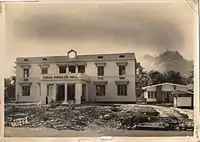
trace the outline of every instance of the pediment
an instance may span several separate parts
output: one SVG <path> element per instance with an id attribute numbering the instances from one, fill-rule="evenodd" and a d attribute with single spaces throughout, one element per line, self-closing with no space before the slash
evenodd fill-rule
<path id="1" fill-rule="evenodd" d="M 74 50 L 72 48 L 69 52 L 68 50 L 68 56 L 70 59 L 75 58 L 76 58 L 77 54 L 78 53 Z"/>

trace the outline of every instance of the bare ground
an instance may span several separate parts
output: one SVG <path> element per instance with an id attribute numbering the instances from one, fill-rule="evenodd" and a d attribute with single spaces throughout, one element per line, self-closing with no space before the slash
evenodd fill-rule
<path id="1" fill-rule="evenodd" d="M 143 137 L 147 136 L 151 137 L 174 136 L 192 136 L 194 131 L 163 131 L 141 130 L 135 130 L 115 129 L 116 121 L 112 120 L 119 114 L 120 116 L 127 117 L 127 112 L 135 112 L 135 114 L 139 114 L 138 111 L 143 111 L 146 113 L 155 113 L 154 111 L 158 112 L 160 117 L 171 117 L 171 116 L 179 118 L 183 117 L 183 114 L 188 116 L 190 120 L 193 119 L 193 110 L 188 110 L 171 108 L 167 107 L 148 105 L 138 105 L 134 104 L 128 105 L 117 105 L 120 110 L 119 112 L 114 112 L 110 111 L 110 106 L 96 106 L 98 105 L 90 106 L 92 105 L 75 106 L 75 108 L 67 110 L 69 106 L 59 106 L 55 108 L 51 109 L 47 106 L 47 110 L 38 111 L 30 107 L 26 107 L 26 108 L 19 111 L 25 111 L 31 118 L 32 124 L 30 125 L 35 125 L 36 121 L 35 120 L 39 121 L 40 125 L 36 125 L 36 128 L 20 127 L 5 127 L 5 137 L 78 137 L 88 137 L 111 136 L 122 136 L 139 137 Z M 85 129 L 76 131 L 77 130 L 71 130 L 67 129 L 63 130 L 53 129 L 42 125 L 46 124 L 57 125 L 61 123 L 66 126 L 72 123 L 76 122 L 76 116 L 78 121 L 79 117 L 84 117 L 83 119 L 87 125 Z M 102 120 L 101 116 L 107 115 L 112 113 L 115 115 L 109 120 Z M 103 127 L 98 125 L 100 121 Z M 86 117 L 89 120 L 85 120 Z M 46 120 L 43 121 L 44 117 Z M 42 117 L 39 115 L 44 115 Z"/>

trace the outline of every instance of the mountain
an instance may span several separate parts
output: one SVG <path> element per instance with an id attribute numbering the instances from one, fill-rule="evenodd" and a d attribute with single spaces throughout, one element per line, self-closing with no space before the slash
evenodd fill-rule
<path id="1" fill-rule="evenodd" d="M 166 51 L 155 57 L 154 56 L 146 55 L 143 58 L 140 62 L 143 67 L 144 67 L 146 71 L 155 70 L 161 72 L 170 71 L 168 70 L 173 70 L 179 72 L 183 75 L 186 76 L 190 73 L 193 67 L 193 61 L 186 60 L 178 51 Z"/>

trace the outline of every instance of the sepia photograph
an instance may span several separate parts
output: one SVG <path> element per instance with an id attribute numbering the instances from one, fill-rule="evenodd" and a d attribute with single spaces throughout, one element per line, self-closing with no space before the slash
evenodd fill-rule
<path id="1" fill-rule="evenodd" d="M 99 137 L 103 136 L 122 137 L 165 137 L 194 136 L 194 66 L 196 42 L 196 14 L 193 7 L 197 5 L 197 0 L 192 1 L 188 4 L 180 0 L 168 1 L 161 0 L 156 2 L 151 1 L 131 2 L 111 2 L 43 3 L 5 3 L 6 58 L 4 67 L 6 74 L 4 81 L 4 137 Z"/>

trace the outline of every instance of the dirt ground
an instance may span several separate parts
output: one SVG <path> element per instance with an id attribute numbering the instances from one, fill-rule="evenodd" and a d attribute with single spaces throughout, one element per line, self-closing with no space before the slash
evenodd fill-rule
<path id="1" fill-rule="evenodd" d="M 183 121 L 193 120 L 193 110 L 179 109 L 159 106 L 149 105 L 145 105 L 127 104 L 125 105 L 99 105 L 59 106 L 53 107 L 53 108 L 49 106 L 37 107 L 26 106 L 26 107 L 15 108 L 13 112 L 11 109 L 11 112 L 7 111 L 5 118 L 5 132 L 4 130 L 5 137 L 78 137 L 88 137 L 111 136 L 119 136 L 142 137 L 147 136 L 151 137 L 174 136 L 192 136 L 194 131 L 185 131 L 157 130 L 135 130 L 131 129 L 136 122 L 142 123 L 146 123 L 146 122 L 155 124 L 159 123 L 163 123 L 160 119 L 160 117 Z M 23 125 L 20 127 L 13 127 L 9 124 L 8 120 L 13 119 L 11 115 L 18 115 L 20 114 L 24 114 L 28 117 L 29 121 L 29 125 Z M 118 124 L 120 121 L 120 128 L 118 128 Z"/>

